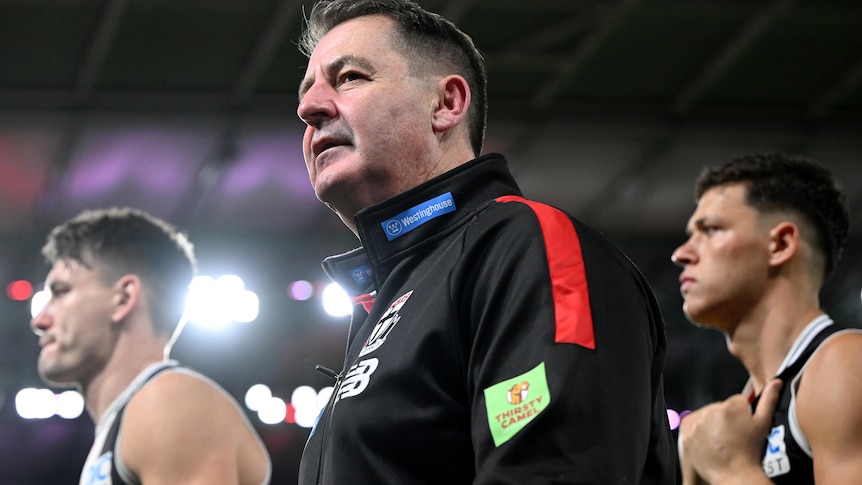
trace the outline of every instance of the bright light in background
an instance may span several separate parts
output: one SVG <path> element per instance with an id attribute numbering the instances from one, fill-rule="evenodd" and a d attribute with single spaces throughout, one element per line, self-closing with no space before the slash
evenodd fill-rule
<path id="1" fill-rule="evenodd" d="M 196 276 L 193 280 L 189 287 L 189 292 L 186 303 L 186 314 L 190 322 L 211 327 L 220 327 L 228 324 L 227 314 L 220 309 L 218 301 L 214 301 L 215 289 L 215 281 L 212 277 L 206 276 Z"/>
<path id="2" fill-rule="evenodd" d="M 293 392 L 291 396 L 291 403 L 298 407 L 307 403 L 310 404 L 316 405 L 317 401 L 317 392 L 311 386 L 298 386 Z"/>
<path id="3" fill-rule="evenodd" d="M 53 393 L 48 389 L 25 388 L 18 392 L 15 399 L 16 409 L 20 417 L 27 419 L 44 419 L 54 415 L 56 407 L 56 399 Z"/>
<path id="4" fill-rule="evenodd" d="M 84 407 L 84 398 L 76 391 L 67 391 L 57 394 L 48 389 L 25 388 L 18 392 L 15 399 L 16 410 L 20 417 L 27 419 L 46 419 L 56 415 L 68 419 L 75 419 L 83 413 Z"/>
<path id="5" fill-rule="evenodd" d="M 46 290 L 41 290 L 33 295 L 31 302 L 31 315 L 34 319 L 41 311 L 50 298 L 50 292 Z"/>
<path id="6" fill-rule="evenodd" d="M 297 301 L 306 301 L 312 297 L 314 288 L 311 282 L 304 280 L 299 280 L 289 284 L 288 293 L 291 298 Z"/>
<path id="7" fill-rule="evenodd" d="M 219 328 L 227 325 L 232 322 L 248 323 L 257 318 L 260 306 L 258 297 L 255 293 L 245 289 L 243 280 L 235 275 L 223 275 L 216 279 L 208 276 L 196 276 L 189 287 L 189 293 L 186 304 L 186 313 L 190 322 L 212 328 Z"/>
<path id="8" fill-rule="evenodd" d="M 85 401 L 82 395 L 76 391 L 65 391 L 57 395 L 57 410 L 56 414 L 61 417 L 67 419 L 74 419 L 78 417 L 83 413 L 85 405 Z"/>
<path id="9" fill-rule="evenodd" d="M 258 416 L 261 421 L 266 424 L 277 424 L 283 422 L 287 415 L 287 405 L 282 399 L 275 397 L 271 397 L 270 399 L 266 400 L 258 411 Z"/>
<path id="10" fill-rule="evenodd" d="M 262 384 L 255 384 L 247 391 L 245 397 L 245 404 L 250 411 L 256 412 L 261 422 L 272 425 L 284 422 L 292 423 L 305 428 L 312 428 L 320 412 L 329 400 L 333 392 L 333 387 L 326 387 L 318 391 L 309 386 L 299 386 L 291 394 L 290 402 L 286 403 L 283 399 L 273 396 L 269 387 Z"/>
<path id="11" fill-rule="evenodd" d="M 7 296 L 14 301 L 25 301 L 29 299 L 33 296 L 33 287 L 31 283 L 25 280 L 17 280 L 8 284 L 6 290 Z"/>
<path id="12" fill-rule="evenodd" d="M 244 401 L 248 409 L 255 412 L 259 411 L 267 400 L 269 400 L 272 396 L 270 388 L 263 384 L 255 384 L 249 388 L 245 395 Z"/>
<path id="13" fill-rule="evenodd" d="M 352 313 L 353 305 L 351 299 L 342 288 L 335 283 L 331 283 L 324 288 L 322 297 L 324 309 L 329 315 L 336 317 L 346 316 Z"/>
<path id="14" fill-rule="evenodd" d="M 308 428 L 312 427 L 319 413 L 317 391 L 309 386 L 300 386 L 293 391 L 291 398 L 291 403 L 295 410 L 294 418 L 297 425 L 301 427 Z"/>
<path id="15" fill-rule="evenodd" d="M 253 292 L 246 290 L 244 290 L 236 296 L 235 306 L 232 313 L 233 320 L 240 323 L 249 323 L 255 320 L 259 313 L 259 309 L 260 305 L 258 296 Z"/>
<path id="16" fill-rule="evenodd" d="M 236 294 L 244 291 L 244 282 L 239 276 L 231 274 L 225 274 L 216 279 L 216 291 L 225 296 Z"/>

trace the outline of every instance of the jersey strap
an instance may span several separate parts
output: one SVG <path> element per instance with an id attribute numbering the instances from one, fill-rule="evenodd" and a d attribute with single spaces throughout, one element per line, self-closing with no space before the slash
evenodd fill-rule
<path id="1" fill-rule="evenodd" d="M 119 443 L 118 438 L 122 421 L 128 402 L 119 409 L 106 438 L 104 446 L 101 452 L 103 456 L 105 453 L 112 452 L 111 459 L 111 483 L 114 485 L 133 485 L 128 483 L 119 475 L 117 463 L 117 454 L 119 451 Z M 155 371 L 142 383 L 138 389 L 142 388 L 146 383 L 150 381 L 156 376 L 167 370 L 176 368 L 178 366 L 174 365 L 167 365 Z"/>

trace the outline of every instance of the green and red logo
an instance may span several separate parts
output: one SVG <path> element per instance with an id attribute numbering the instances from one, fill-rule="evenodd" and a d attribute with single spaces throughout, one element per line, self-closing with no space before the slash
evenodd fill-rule
<path id="1" fill-rule="evenodd" d="M 489 426 L 494 442 L 498 447 L 513 437 L 520 431 L 550 404 L 551 398 L 545 370 L 545 364 L 541 363 L 533 369 L 525 373 L 494 385 L 484 390 Z"/>

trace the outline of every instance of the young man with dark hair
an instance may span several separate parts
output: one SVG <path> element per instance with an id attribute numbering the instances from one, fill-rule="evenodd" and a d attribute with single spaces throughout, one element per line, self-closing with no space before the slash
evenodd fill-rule
<path id="1" fill-rule="evenodd" d="M 686 316 L 693 322 L 725 333 L 729 351 L 745 365 L 751 378 L 742 393 L 689 414 L 682 420 L 679 449 L 685 484 L 705 483 L 722 484 L 738 483 L 819 484 L 857 483 L 862 475 L 862 331 L 838 327 L 820 308 L 819 293 L 825 280 L 836 265 L 847 239 L 849 218 L 845 200 L 829 172 L 807 159 L 776 153 L 743 156 L 719 167 L 705 169 L 695 184 L 697 207 L 688 224 L 689 239 L 673 253 L 672 260 L 683 269 L 680 279 Z"/>
<path id="2" fill-rule="evenodd" d="M 83 393 L 89 413 L 96 424 L 96 437 L 80 478 L 81 485 L 119 484 L 217 484 L 258 485 L 268 483 L 271 469 L 268 453 L 234 399 L 213 381 L 168 359 L 171 342 L 179 334 L 185 298 L 196 268 L 191 243 L 171 225 L 136 209 L 114 209 L 87 211 L 53 229 L 41 252 L 52 266 L 45 282 L 51 298 L 32 320 L 32 328 L 39 337 L 38 371 L 46 382 L 61 386 L 76 385 Z"/>

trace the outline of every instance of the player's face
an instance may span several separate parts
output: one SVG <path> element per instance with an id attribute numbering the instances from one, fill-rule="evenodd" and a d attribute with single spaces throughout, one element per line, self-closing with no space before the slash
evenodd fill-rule
<path id="1" fill-rule="evenodd" d="M 319 199 L 327 203 L 343 217 L 351 219 L 357 211 L 411 188 L 424 181 L 434 161 L 429 159 L 435 136 L 432 127 L 432 112 L 435 102 L 436 79 L 431 76 L 423 80 L 412 72 L 406 60 L 393 46 L 394 22 L 384 16 L 368 16 L 350 20 L 337 26 L 321 39 L 309 60 L 309 64 L 300 88 L 299 116 L 307 125 L 303 141 L 303 151 L 310 180 Z"/>
<path id="2" fill-rule="evenodd" d="M 95 271 L 73 260 L 60 260 L 53 266 L 47 277 L 46 286 L 50 293 L 50 299 L 31 322 L 32 329 L 39 337 L 41 351 L 38 360 L 38 370 L 41 377 L 51 384 L 84 384 L 97 374 L 109 357 L 113 343 L 111 328 L 111 312 L 112 300 L 117 294 L 113 287 L 102 282 Z"/>
<path id="3" fill-rule="evenodd" d="M 673 252 L 673 261 L 684 269 L 680 276 L 681 292 L 684 298 L 684 312 L 691 321 L 720 329 L 732 335 L 737 323 L 753 309 L 763 296 L 769 278 L 769 259 L 770 229 L 758 211 L 745 202 L 746 186 L 736 183 L 715 187 L 704 193 L 686 227 L 690 235 L 687 241 Z"/>

